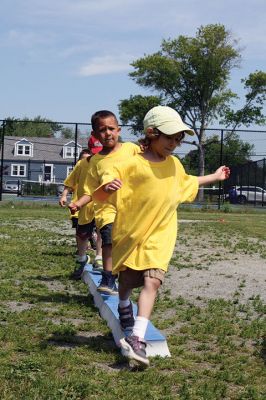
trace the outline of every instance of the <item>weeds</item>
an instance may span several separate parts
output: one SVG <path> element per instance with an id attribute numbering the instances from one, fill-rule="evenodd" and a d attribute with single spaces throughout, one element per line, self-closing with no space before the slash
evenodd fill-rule
<path id="1" fill-rule="evenodd" d="M 114 344 L 108 327 L 100 317 L 83 283 L 70 281 L 69 275 L 74 267 L 75 240 L 64 210 L 54 207 L 7 204 L 0 207 L 2 225 L 0 231 L 2 257 L 0 261 L 0 400 L 64 400 L 107 400 L 120 399 L 207 400 L 225 399 L 240 400 L 261 400 L 265 398 L 265 306 L 259 296 L 252 296 L 246 305 L 241 303 L 240 296 L 247 283 L 244 279 L 240 279 L 234 298 L 230 301 L 219 299 L 205 301 L 198 305 L 181 297 L 173 298 L 169 289 L 159 293 L 152 319 L 154 324 L 166 334 L 172 358 L 154 357 L 148 370 L 135 372 L 128 370 L 125 361 Z M 263 247 L 260 242 L 265 236 L 265 217 L 248 214 L 238 215 L 233 212 L 223 215 L 225 223 L 218 222 L 222 215 L 212 211 L 198 212 L 182 213 L 182 218 L 208 220 L 202 224 L 186 225 L 179 234 L 184 246 L 190 246 L 193 239 L 197 243 L 184 257 L 175 255 L 173 261 L 177 268 L 187 268 L 188 272 L 194 268 L 206 268 L 206 263 L 248 251 L 252 254 L 263 256 Z M 207 241 L 213 249 L 211 254 L 201 247 Z M 252 227 L 252 236 L 250 227 L 246 228 L 247 221 Z M 195 263 L 195 256 L 201 261 Z"/>

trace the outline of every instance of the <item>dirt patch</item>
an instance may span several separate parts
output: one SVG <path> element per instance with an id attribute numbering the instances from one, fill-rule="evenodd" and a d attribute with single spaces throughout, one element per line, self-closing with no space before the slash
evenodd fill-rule
<path id="1" fill-rule="evenodd" d="M 49 291 L 54 292 L 67 292 L 70 294 L 81 294 L 79 293 L 81 292 L 68 282 L 67 285 L 63 283 L 58 280 L 50 280 L 40 279 L 40 280 L 44 286 L 45 285 Z"/>
<path id="2" fill-rule="evenodd" d="M 29 303 L 24 302 L 8 301 L 6 302 L 2 302 L 2 304 L 8 308 L 11 312 L 22 312 L 26 310 L 29 310 L 34 307 L 34 305 Z"/>
<path id="3" fill-rule="evenodd" d="M 258 295 L 265 303 L 266 299 L 265 283 L 266 284 L 266 261 L 257 255 L 234 255 L 227 254 L 224 260 L 213 261 L 205 268 L 201 266 L 198 270 L 196 267 L 187 267 L 180 270 L 174 266 L 170 266 L 164 285 L 164 289 L 170 289 L 171 295 L 175 298 L 180 296 L 191 301 L 199 299 L 214 299 L 221 298 L 232 301 L 237 294 L 240 302 L 244 303 Z M 196 258 L 199 254 L 195 255 Z"/>

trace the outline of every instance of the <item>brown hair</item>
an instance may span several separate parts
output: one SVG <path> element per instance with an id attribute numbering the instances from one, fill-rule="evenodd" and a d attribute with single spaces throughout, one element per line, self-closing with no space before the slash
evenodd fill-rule
<path id="1" fill-rule="evenodd" d="M 96 112 L 92 115 L 91 120 L 92 129 L 93 131 L 96 130 L 99 119 L 111 117 L 113 117 L 117 123 L 118 125 L 118 121 L 115 114 L 113 112 L 106 110 L 101 110 Z"/>
<path id="2" fill-rule="evenodd" d="M 82 150 L 79 155 L 79 161 L 81 159 L 84 154 L 88 154 L 91 155 L 91 152 L 89 148 L 86 148 Z"/>

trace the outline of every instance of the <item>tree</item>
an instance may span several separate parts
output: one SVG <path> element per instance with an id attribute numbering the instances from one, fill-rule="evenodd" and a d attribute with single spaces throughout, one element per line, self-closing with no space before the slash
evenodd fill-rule
<path id="1" fill-rule="evenodd" d="M 243 107 L 239 110 L 235 111 L 229 107 L 226 111 L 224 118 L 221 122 L 225 124 L 227 127 L 231 126 L 231 131 L 233 132 L 241 125 L 250 126 L 251 123 L 254 123 L 258 125 L 263 125 L 266 121 L 265 117 L 263 114 L 263 106 L 266 99 L 266 73 L 262 71 L 256 71 L 250 74 L 247 78 L 240 80 L 244 85 L 244 89 L 246 89 L 247 93 L 245 96 L 245 103 Z"/>
<path id="2" fill-rule="evenodd" d="M 161 98 L 156 96 L 148 96 L 144 97 L 140 95 L 132 96 L 128 99 L 122 100 L 119 105 L 119 110 L 121 122 L 125 124 L 129 121 L 131 122 L 131 133 L 141 133 L 143 130 L 143 120 L 146 113 L 152 108 L 161 104 Z"/>
<path id="3" fill-rule="evenodd" d="M 48 119 L 42 118 L 38 116 L 31 120 L 26 117 L 22 120 L 13 118 L 10 117 L 6 119 L 5 128 L 5 135 L 8 136 L 38 137 L 54 137 L 58 135 L 61 135 L 68 138 L 73 136 L 70 129 L 65 128 L 61 125 Z M 1 135 L 3 130 L 1 126 L 0 131 Z"/>
<path id="4" fill-rule="evenodd" d="M 257 72 L 242 81 L 250 91 L 247 97 L 249 104 L 241 118 L 236 118 L 241 116 L 233 113 L 229 106 L 233 99 L 238 97 L 227 87 L 232 69 L 239 66 L 241 58 L 240 51 L 237 47 L 237 41 L 233 39 L 229 31 L 221 24 L 212 24 L 199 27 L 194 37 L 180 36 L 173 40 L 163 40 L 160 51 L 154 54 L 145 56 L 133 62 L 134 71 L 128 75 L 140 86 L 154 90 L 159 94 L 157 98 L 161 105 L 169 105 L 178 111 L 186 123 L 194 129 L 198 140 L 191 143 L 198 148 L 198 174 L 202 176 L 205 172 L 205 130 L 216 119 L 226 115 L 228 123 L 235 117 L 239 123 L 253 122 L 261 118 L 262 105 L 264 98 L 260 91 L 260 81 L 264 79 L 264 73 Z M 120 102 L 120 111 L 122 116 L 127 116 L 133 100 L 137 100 L 137 96 Z M 128 123 L 134 118 L 123 118 L 124 123 Z M 139 100 L 145 104 L 145 96 L 140 96 Z M 135 103 L 133 108 L 137 111 L 138 107 Z M 138 120 L 138 116 L 133 117 Z"/>
<path id="5" fill-rule="evenodd" d="M 242 141 L 236 133 L 229 132 L 224 136 L 223 155 L 223 159 L 225 164 L 230 166 L 246 164 L 250 159 L 255 146 L 247 142 Z M 218 135 L 214 135 L 209 137 L 204 144 L 205 158 L 205 165 L 206 173 L 211 173 L 216 169 L 219 164 L 220 160 L 220 145 L 221 147 L 220 138 Z M 184 165 L 190 173 L 195 174 L 197 170 L 199 154 L 196 150 L 192 150 L 184 157 L 182 161 Z"/>

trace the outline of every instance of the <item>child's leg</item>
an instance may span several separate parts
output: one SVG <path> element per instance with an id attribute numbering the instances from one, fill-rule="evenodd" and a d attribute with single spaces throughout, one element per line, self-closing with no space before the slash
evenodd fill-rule
<path id="1" fill-rule="evenodd" d="M 112 224 L 110 223 L 101 228 L 100 230 L 102 241 L 102 252 L 103 266 L 102 279 L 97 289 L 98 291 L 103 292 L 114 295 L 117 295 L 118 293 L 115 280 L 116 280 L 116 276 L 112 275 Z"/>
<path id="2" fill-rule="evenodd" d="M 139 296 L 138 303 L 138 315 L 139 317 L 143 317 L 147 319 L 150 319 L 154 304 L 157 294 L 157 292 L 161 284 L 161 282 L 159 279 L 151 277 L 144 277 L 144 286 L 141 291 Z"/>
<path id="3" fill-rule="evenodd" d="M 138 302 L 138 311 L 137 316 L 134 323 L 132 331 L 132 335 L 128 336 L 120 341 L 122 350 L 122 354 L 130 358 L 132 358 L 145 365 L 149 365 L 149 361 L 146 355 L 146 344 L 144 339 L 147 328 L 154 304 L 156 298 L 157 292 L 163 280 L 164 276 L 164 271 L 157 269 L 152 269 L 144 272 L 144 285 L 141 291 Z M 124 293 L 126 294 L 126 290 Z M 120 294 L 120 288 L 119 291 Z"/>
<path id="4" fill-rule="evenodd" d="M 86 252 L 88 245 L 88 239 L 86 238 L 80 238 L 78 235 L 77 237 L 77 242 L 78 252 L 79 260 L 80 260 L 86 256 Z"/>
<path id="5" fill-rule="evenodd" d="M 132 290 L 131 288 L 128 288 L 126 281 L 124 281 L 123 279 L 119 280 L 119 285 L 118 289 L 119 293 L 119 301 L 118 310 L 121 329 L 125 331 L 132 331 L 132 330 L 134 323 L 133 309 L 132 304 L 130 300 L 130 297 Z M 124 274 L 126 273 L 125 271 Z"/>
<path id="6" fill-rule="evenodd" d="M 102 241 L 100 233 L 98 229 L 97 230 L 96 248 L 96 259 L 97 257 L 102 258 Z"/>
<path id="7" fill-rule="evenodd" d="M 93 227 L 93 222 L 90 223 L 82 225 L 78 225 L 76 233 L 77 241 L 78 252 L 77 257 L 77 262 L 79 265 L 79 267 L 75 269 L 73 273 L 72 274 L 72 278 L 76 279 L 80 279 L 82 275 L 85 266 L 90 260 L 90 258 L 86 253 L 87 248 L 88 244 L 88 240 L 92 233 Z"/>
<path id="8" fill-rule="evenodd" d="M 112 270 L 112 225 L 111 223 L 104 226 L 100 229 L 100 233 L 102 242 L 102 249 L 103 267 L 104 271 L 108 271 L 111 272 Z"/>
<path id="9" fill-rule="evenodd" d="M 93 271 L 102 272 L 103 270 L 102 251 L 102 241 L 100 233 L 98 229 L 96 229 L 96 253 L 94 261 L 92 265 L 93 267 Z"/>
<path id="10" fill-rule="evenodd" d="M 81 279 L 84 267 L 89 260 L 89 256 L 87 256 L 86 252 L 88 244 L 88 239 L 80 234 L 77 229 L 76 239 L 77 243 L 77 256 L 76 260 L 77 266 L 71 275 L 72 279 Z"/>
<path id="11" fill-rule="evenodd" d="M 107 271 L 112 272 L 112 246 L 113 245 L 109 244 L 102 245 L 102 249 L 103 267 L 104 271 Z"/>

